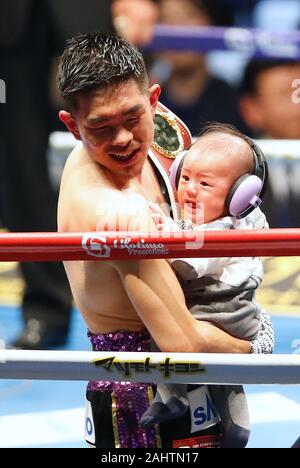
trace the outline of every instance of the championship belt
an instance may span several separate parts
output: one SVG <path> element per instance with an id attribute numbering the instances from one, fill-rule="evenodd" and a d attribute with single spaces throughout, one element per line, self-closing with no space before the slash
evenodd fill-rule
<path id="1" fill-rule="evenodd" d="M 175 222 L 181 214 L 177 211 L 178 209 L 169 177 L 170 175 L 170 169 L 177 156 L 184 151 L 188 150 L 192 142 L 192 136 L 187 126 L 173 113 L 165 106 L 159 102 L 158 103 L 154 119 L 154 139 L 148 153 L 149 156 L 159 173 L 167 191 L 173 215 Z"/>
<path id="2" fill-rule="evenodd" d="M 159 102 L 158 103 L 154 119 L 154 125 L 155 131 L 154 136 L 154 140 L 151 146 L 151 150 L 164 168 L 169 176 L 171 165 L 179 154 L 183 151 L 188 150 L 192 142 L 192 137 L 188 128 L 180 119 L 165 106 Z"/>

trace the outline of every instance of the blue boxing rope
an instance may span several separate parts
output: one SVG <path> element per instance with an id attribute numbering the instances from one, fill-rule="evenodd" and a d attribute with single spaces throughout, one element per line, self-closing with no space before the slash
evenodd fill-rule
<path id="1" fill-rule="evenodd" d="M 277 58 L 300 59 L 300 31 L 280 32 L 275 32 L 258 29 L 250 29 L 235 27 L 223 28 L 225 27 L 208 27 L 156 25 L 153 40 L 144 49 L 145 52 L 151 51 L 174 50 L 187 51 L 206 52 L 218 50 L 233 51 L 243 53 L 250 57 L 263 58 Z"/>

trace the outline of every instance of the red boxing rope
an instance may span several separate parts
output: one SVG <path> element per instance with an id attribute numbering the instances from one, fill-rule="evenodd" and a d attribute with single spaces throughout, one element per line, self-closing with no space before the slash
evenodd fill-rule
<path id="1" fill-rule="evenodd" d="M 201 240 L 199 232 L 169 233 L 160 233 L 133 233 L 100 232 L 78 233 L 32 233 L 0 234 L 0 261 L 24 261 L 28 262 L 39 261 L 86 260 L 127 260 L 163 258 L 224 257 L 273 256 L 300 256 L 300 229 L 272 229 L 259 231 L 203 231 Z"/>

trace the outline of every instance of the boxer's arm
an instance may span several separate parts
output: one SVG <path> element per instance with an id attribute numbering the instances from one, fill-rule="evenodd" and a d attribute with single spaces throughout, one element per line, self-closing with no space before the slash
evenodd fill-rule
<path id="1" fill-rule="evenodd" d="M 162 351 L 185 352 L 250 353 L 250 343 L 234 338 L 207 322 L 200 322 L 194 319 L 186 307 L 182 290 L 174 273 L 166 260 L 153 260 L 120 261 L 113 261 L 112 264 L 118 272 L 130 299 L 138 314 L 159 347 Z M 151 213 L 147 201 L 138 194 L 121 192 L 108 189 L 96 189 L 84 194 L 80 194 L 80 200 L 76 200 L 74 211 L 76 230 L 89 231 L 101 230 L 116 231 L 124 231 L 127 225 L 129 231 L 149 232 L 155 230 L 151 217 Z"/>
<path id="2" fill-rule="evenodd" d="M 134 262 L 119 262 L 116 266 L 128 294 L 138 314 L 158 346 L 163 351 L 186 352 L 221 353 L 250 353 L 250 343 L 233 337 L 220 329 L 207 322 L 195 320 L 182 301 L 182 292 L 175 276 L 167 262 L 159 260 L 149 260 Z"/>
<path id="3" fill-rule="evenodd" d="M 115 267 L 119 273 L 128 295 L 138 314 L 158 346 L 162 351 L 185 352 L 250 353 L 250 343 L 233 337 L 208 322 L 200 322 L 194 319 L 186 306 L 183 292 L 175 275 L 167 261 L 163 260 L 143 260 L 114 262 Z M 133 222 L 131 215 L 139 225 L 135 225 L 135 230 L 142 232 L 156 231 L 152 218 L 150 209 L 147 201 L 138 199 L 138 203 L 133 202 L 134 209 L 129 209 L 126 213 L 129 217 L 129 226 Z M 122 210 L 122 202 L 117 205 Z"/>

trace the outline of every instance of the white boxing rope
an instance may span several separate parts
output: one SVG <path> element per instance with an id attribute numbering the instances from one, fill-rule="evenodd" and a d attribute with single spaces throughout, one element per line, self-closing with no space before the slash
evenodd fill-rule
<path id="1" fill-rule="evenodd" d="M 65 151 L 69 150 L 70 151 L 78 144 L 80 144 L 78 142 L 72 134 L 66 131 L 55 131 L 57 132 L 52 132 L 49 137 L 49 145 L 52 149 L 60 151 Z"/>
<path id="2" fill-rule="evenodd" d="M 280 384 L 285 385 L 300 384 L 300 355 L 254 355 L 220 354 L 161 353 L 139 352 L 135 353 L 125 352 L 61 351 L 35 351 L 13 350 L 0 350 L 0 379 L 55 380 L 86 381 L 90 380 L 138 382 L 190 383 L 213 384 Z"/>
<path id="3" fill-rule="evenodd" d="M 300 140 L 285 140 L 263 139 L 258 139 L 254 141 L 259 145 L 262 150 L 267 160 L 294 160 L 300 160 Z"/>
<path id="4" fill-rule="evenodd" d="M 254 140 L 260 147 L 268 160 L 277 159 L 283 159 L 300 160 L 300 140 L 285 140 L 263 139 Z M 70 133 L 66 132 L 53 132 L 49 138 L 49 146 L 54 150 L 66 153 L 70 152 L 76 145 L 76 144 L 80 144 Z"/>

